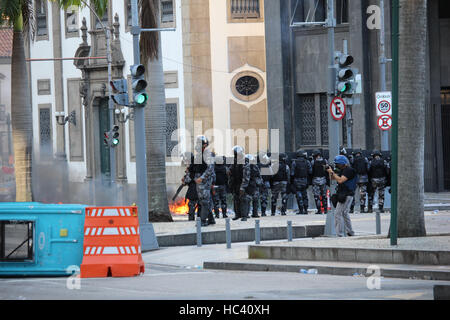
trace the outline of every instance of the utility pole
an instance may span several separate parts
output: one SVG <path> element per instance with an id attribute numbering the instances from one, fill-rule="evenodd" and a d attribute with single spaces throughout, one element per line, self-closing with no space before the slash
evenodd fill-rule
<path id="1" fill-rule="evenodd" d="M 386 58 L 385 47 L 385 17 L 384 0 L 380 0 L 380 40 L 380 56 L 379 60 L 380 70 L 380 88 L 382 92 L 386 91 L 386 64 L 392 60 Z M 382 131 L 381 140 L 381 151 L 389 151 L 389 142 L 388 131 Z"/>
<path id="2" fill-rule="evenodd" d="M 391 175 L 391 210 L 390 233 L 390 243 L 392 246 L 397 245 L 398 229 L 397 218 L 398 214 L 397 205 L 398 186 L 397 182 L 398 172 L 398 98 L 399 76 L 399 0 L 392 0 L 392 62 L 393 60 L 392 69 L 392 112 L 393 118 L 392 125 L 392 152 Z"/>
<path id="3" fill-rule="evenodd" d="M 141 241 L 142 250 L 158 249 L 158 245 L 152 224 L 149 223 L 148 216 L 149 211 L 148 204 L 148 191 L 147 178 L 146 155 L 145 121 L 144 112 L 144 107 L 136 106 L 134 109 L 134 125 L 136 161 L 137 202 Z M 139 36 L 141 32 L 175 31 L 175 28 L 157 28 L 145 29 L 140 27 L 138 17 L 138 4 L 137 0 L 131 0 L 132 25 L 131 32 L 133 39 L 133 53 L 134 65 L 140 65 L 140 55 Z"/>

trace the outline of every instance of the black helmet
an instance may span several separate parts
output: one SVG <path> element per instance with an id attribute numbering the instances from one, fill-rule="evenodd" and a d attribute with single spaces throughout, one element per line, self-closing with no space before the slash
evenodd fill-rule
<path id="1" fill-rule="evenodd" d="M 314 156 L 312 157 L 317 157 L 318 155 L 322 155 L 321 154 L 320 150 L 316 149 L 317 150 L 314 150 L 312 154 Z"/>
<path id="2" fill-rule="evenodd" d="M 296 153 L 296 155 L 299 159 L 301 157 L 306 158 L 308 157 L 308 153 L 304 150 L 303 149 L 299 149 Z"/>
<path id="3" fill-rule="evenodd" d="M 375 157 L 377 155 L 381 157 L 382 155 L 382 153 L 380 151 L 376 150 L 375 149 L 372 153 L 372 156 Z"/>
<path id="4" fill-rule="evenodd" d="M 340 150 L 340 155 L 348 156 L 347 155 L 347 149 L 346 151 L 345 147 L 341 147 Z"/>
<path id="5" fill-rule="evenodd" d="M 362 155 L 362 151 L 360 147 L 359 149 L 355 149 L 352 153 L 355 157 L 358 153 Z"/>
<path id="6" fill-rule="evenodd" d="M 204 145 L 208 146 L 209 144 L 209 142 L 205 135 L 198 135 L 196 139 L 196 143 L 199 144 L 201 143 L 202 147 Z"/>
<path id="7" fill-rule="evenodd" d="M 282 162 L 286 162 L 287 160 L 287 155 L 284 153 L 280 153 L 279 156 L 279 161 Z"/>

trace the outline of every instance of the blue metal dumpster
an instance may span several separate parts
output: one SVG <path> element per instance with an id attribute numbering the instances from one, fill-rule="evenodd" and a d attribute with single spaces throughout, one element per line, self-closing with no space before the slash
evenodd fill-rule
<path id="1" fill-rule="evenodd" d="M 81 265 L 83 254 L 83 231 L 86 205 L 68 204 L 45 204 L 33 202 L 28 203 L 0 203 L 0 276 L 28 276 L 57 275 L 70 275 L 72 271 Z"/>

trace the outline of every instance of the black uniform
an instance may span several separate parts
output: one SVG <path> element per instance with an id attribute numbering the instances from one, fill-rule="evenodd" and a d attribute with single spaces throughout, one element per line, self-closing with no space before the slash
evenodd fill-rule
<path id="1" fill-rule="evenodd" d="M 215 217 L 219 219 L 219 206 L 222 210 L 223 219 L 227 217 L 227 201 L 228 177 L 227 168 L 225 162 L 222 164 L 215 163 L 214 168 L 216 177 L 213 189 L 213 197 Z"/>
<path id="2" fill-rule="evenodd" d="M 281 215 L 286 215 L 287 205 L 287 187 L 290 177 L 290 171 L 289 167 L 286 163 L 284 158 L 280 157 L 279 166 L 278 171 L 273 175 L 272 180 L 272 186 L 271 191 L 272 189 L 271 206 L 271 215 L 274 216 L 276 211 L 276 204 L 279 194 L 281 195 L 282 203 L 281 211 Z"/>
<path id="3" fill-rule="evenodd" d="M 323 208 L 324 213 L 327 213 L 327 199 L 326 201 L 327 186 L 329 175 L 325 168 L 328 164 L 327 160 L 320 157 L 316 157 L 313 161 L 312 166 L 312 175 L 313 193 L 316 205 L 318 212 L 316 213 L 321 213 L 321 209 Z"/>
<path id="4" fill-rule="evenodd" d="M 291 175 L 296 197 L 299 210 L 298 214 L 308 214 L 308 199 L 307 192 L 309 176 L 312 175 L 312 167 L 310 162 L 304 157 L 301 156 L 292 161 L 291 170 Z"/>

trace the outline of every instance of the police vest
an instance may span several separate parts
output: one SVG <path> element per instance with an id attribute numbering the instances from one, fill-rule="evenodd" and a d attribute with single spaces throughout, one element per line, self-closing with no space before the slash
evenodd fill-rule
<path id="1" fill-rule="evenodd" d="M 374 178 L 381 178 L 386 177 L 386 173 L 384 161 L 383 159 L 373 159 L 371 165 L 371 177 Z"/>
<path id="2" fill-rule="evenodd" d="M 367 169 L 367 165 L 364 157 L 360 156 L 361 157 L 356 157 L 354 161 L 354 168 L 359 175 L 365 175 L 368 173 Z"/>
<path id="3" fill-rule="evenodd" d="M 275 182 L 288 181 L 287 171 L 286 164 L 284 163 L 280 163 L 279 166 L 278 171 L 273 177 L 272 181 Z"/>
<path id="4" fill-rule="evenodd" d="M 242 182 L 243 176 L 243 164 L 233 164 L 231 168 L 232 182 L 233 186 L 240 186 Z"/>
<path id="5" fill-rule="evenodd" d="M 299 158 L 299 159 L 294 160 L 295 165 L 294 178 L 307 178 L 308 176 L 308 167 L 307 160 L 303 158 Z"/>
<path id="6" fill-rule="evenodd" d="M 216 180 L 215 185 L 226 185 L 227 183 L 227 179 L 226 168 L 224 164 L 215 164 L 215 168 Z"/>
<path id="7" fill-rule="evenodd" d="M 314 161 L 313 170 L 313 177 L 326 177 L 327 175 L 327 173 L 324 167 L 325 164 L 326 166 L 326 163 L 324 159 L 318 161 L 316 160 Z"/>

